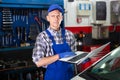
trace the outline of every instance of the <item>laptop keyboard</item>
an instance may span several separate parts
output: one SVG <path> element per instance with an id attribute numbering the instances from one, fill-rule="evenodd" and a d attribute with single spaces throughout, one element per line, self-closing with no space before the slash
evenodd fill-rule
<path id="1" fill-rule="evenodd" d="M 71 61 L 74 62 L 86 56 L 88 53 L 84 53 L 82 54 L 81 54 L 72 58 L 69 60 L 67 61 Z"/>

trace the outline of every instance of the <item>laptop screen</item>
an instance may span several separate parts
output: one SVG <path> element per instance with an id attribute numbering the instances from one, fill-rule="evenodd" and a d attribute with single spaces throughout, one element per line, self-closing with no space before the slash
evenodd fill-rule
<path id="1" fill-rule="evenodd" d="M 66 62 L 79 64 L 86 60 L 87 59 L 97 55 L 99 52 L 103 50 L 106 46 L 110 44 L 111 43 L 107 43 L 95 49 L 88 53 L 89 52 L 83 52 L 79 51 L 75 53 L 78 54 L 69 58 L 70 57 L 67 58 L 63 58 L 59 60 L 61 61 L 65 61 Z"/>

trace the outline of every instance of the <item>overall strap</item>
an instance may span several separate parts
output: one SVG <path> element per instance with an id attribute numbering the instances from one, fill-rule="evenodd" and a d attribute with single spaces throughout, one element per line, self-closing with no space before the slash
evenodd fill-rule
<path id="1" fill-rule="evenodd" d="M 53 44 L 57 44 L 56 43 L 53 36 L 51 34 L 47 29 L 46 32 L 47 33 L 49 37 L 52 41 Z"/>
<path id="2" fill-rule="evenodd" d="M 64 27 L 63 29 L 62 27 L 62 33 L 63 43 L 66 43 L 65 31 Z"/>
<path id="3" fill-rule="evenodd" d="M 51 34 L 47 29 L 46 32 L 51 40 L 52 40 L 53 44 L 57 44 L 56 43 L 53 36 Z M 66 43 L 65 33 L 65 29 L 63 27 L 62 32 L 63 43 Z"/>

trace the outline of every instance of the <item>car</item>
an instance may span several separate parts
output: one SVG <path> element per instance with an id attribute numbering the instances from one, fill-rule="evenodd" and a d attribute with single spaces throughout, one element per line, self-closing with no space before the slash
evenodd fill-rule
<path id="1" fill-rule="evenodd" d="M 71 79 L 72 80 L 120 80 L 120 46 L 116 48 L 111 51 L 97 61 L 92 64 L 90 65 L 92 66 L 90 66 L 81 72 L 76 75 L 76 76 Z"/>

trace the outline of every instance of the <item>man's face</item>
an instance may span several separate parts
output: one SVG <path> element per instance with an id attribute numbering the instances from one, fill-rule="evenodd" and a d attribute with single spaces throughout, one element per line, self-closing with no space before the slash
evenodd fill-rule
<path id="1" fill-rule="evenodd" d="M 49 21 L 50 25 L 51 28 L 55 30 L 59 30 L 60 25 L 63 17 L 61 12 L 58 10 L 54 10 L 50 12 L 49 12 L 47 16 L 47 20 Z"/>

